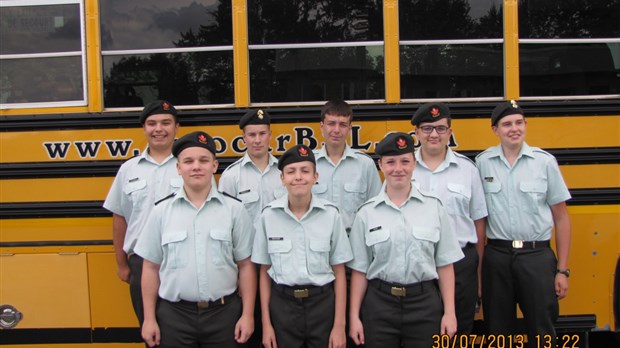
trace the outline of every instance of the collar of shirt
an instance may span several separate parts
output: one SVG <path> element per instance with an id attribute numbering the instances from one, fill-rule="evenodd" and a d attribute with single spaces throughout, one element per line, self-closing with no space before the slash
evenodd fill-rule
<path id="1" fill-rule="evenodd" d="M 212 183 L 211 188 L 206 200 L 204 201 L 202 205 L 198 210 L 202 209 L 206 203 L 212 200 L 218 201 L 219 203 L 223 203 L 223 195 L 219 192 L 217 190 L 216 186 Z M 192 204 L 188 198 L 185 191 L 184 187 L 181 187 L 173 198 L 173 201 L 183 200 L 187 203 L 191 205 Z"/>
<path id="2" fill-rule="evenodd" d="M 161 163 L 157 163 L 150 155 L 148 151 L 148 146 L 147 146 L 138 157 L 140 161 L 145 160 L 152 163 L 157 165 L 160 166 L 166 163 L 174 157 L 172 153 Z"/>
<path id="3" fill-rule="evenodd" d="M 290 210 L 288 204 L 288 192 L 285 195 L 271 202 L 269 205 L 274 208 L 279 208 L 284 210 L 288 214 L 294 217 L 294 214 Z M 300 220 L 302 220 L 311 212 L 315 209 L 320 209 L 324 210 L 326 209 L 325 205 L 325 201 L 317 197 L 313 194 L 311 199 L 310 206 L 308 210 Z"/>
<path id="4" fill-rule="evenodd" d="M 327 151 L 325 146 L 322 147 L 322 148 L 317 151 L 315 151 L 315 157 L 317 161 L 322 158 L 323 158 L 331 162 L 327 154 Z M 347 157 L 352 157 L 352 159 L 355 155 L 355 151 L 347 144 L 346 143 L 343 155 L 341 161 Z"/>
<path id="5" fill-rule="evenodd" d="M 379 193 L 374 200 L 373 206 L 375 207 L 383 203 L 396 209 L 400 209 L 395 206 L 389 198 L 386 191 L 386 186 L 384 185 L 382 189 Z M 416 186 L 412 182 L 410 193 L 409 191 L 409 196 L 408 200 L 416 199 L 423 203 L 426 198 L 421 194 Z"/>
<path id="6" fill-rule="evenodd" d="M 510 167 L 502 149 L 501 143 L 490 149 L 490 154 L 489 158 L 497 157 L 505 163 Z M 519 160 L 522 156 L 526 156 L 534 158 L 534 154 L 532 148 L 524 141 L 523 144 L 515 162 L 515 166 Z"/>
<path id="7" fill-rule="evenodd" d="M 246 152 L 242 158 L 241 162 L 241 166 L 244 166 L 249 164 L 256 166 L 253 162 L 250 157 Z M 269 157 L 268 168 L 275 166 L 277 167 L 278 160 L 271 154 L 268 154 Z"/>
<path id="8" fill-rule="evenodd" d="M 446 156 L 444 160 L 437 168 L 434 172 L 440 172 L 446 169 L 452 164 L 457 165 L 458 167 L 458 162 L 456 156 L 452 150 L 448 147 L 447 150 Z M 430 171 L 430 170 L 423 160 L 421 150 L 417 150 L 415 153 L 415 157 L 418 164 L 423 166 L 425 168 Z"/>

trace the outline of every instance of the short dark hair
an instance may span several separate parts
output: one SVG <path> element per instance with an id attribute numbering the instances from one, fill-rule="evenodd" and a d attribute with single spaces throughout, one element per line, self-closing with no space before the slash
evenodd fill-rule
<path id="1" fill-rule="evenodd" d="M 352 109 L 350 105 L 345 101 L 341 99 L 332 99 L 327 102 L 321 109 L 321 117 L 320 121 L 323 122 L 326 115 L 330 114 L 331 115 L 344 116 L 349 117 L 352 122 Z"/>

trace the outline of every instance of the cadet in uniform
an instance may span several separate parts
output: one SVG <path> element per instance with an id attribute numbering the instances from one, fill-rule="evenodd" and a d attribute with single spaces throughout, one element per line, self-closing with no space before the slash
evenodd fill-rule
<path id="1" fill-rule="evenodd" d="M 250 259 L 253 236 L 253 227 L 248 213 L 237 199 L 218 192 L 211 179 L 219 164 L 215 158 L 216 146 L 209 134 L 199 131 L 188 134 L 178 140 L 173 147 L 173 155 L 178 158 L 178 171 L 184 181 L 184 187 L 155 204 L 134 251 L 144 258 L 142 284 L 145 318 L 141 334 L 149 346 L 172 347 L 236 347 L 246 342 L 253 332 L 253 312 L 256 290 L 256 270 Z M 241 298 L 237 293 L 238 285 Z"/>
<path id="2" fill-rule="evenodd" d="M 434 334 L 454 335 L 457 327 L 454 303 L 454 276 L 452 264 L 463 257 L 459 244 L 451 227 L 449 217 L 437 198 L 422 194 L 411 182 L 412 173 L 415 166 L 414 143 L 410 135 L 403 133 L 389 133 L 377 146 L 375 152 L 380 156 L 379 165 L 385 177 L 385 190 L 365 203 L 359 210 L 355 218 L 350 236 L 354 259 L 346 265 L 352 269 L 349 318 L 350 334 L 356 344 L 365 344 L 367 348 L 399 347 L 432 347 Z"/>
<path id="3" fill-rule="evenodd" d="M 145 223 L 155 201 L 160 199 L 179 189 L 182 185 L 182 179 L 178 174 L 176 167 L 176 159 L 172 154 L 172 148 L 179 126 L 176 110 L 172 104 L 166 101 L 157 100 L 144 107 L 139 119 L 144 131 L 148 145 L 142 154 L 127 161 L 121 166 L 104 203 L 102 206 L 113 213 L 113 242 L 117 265 L 117 274 L 121 280 L 129 283 L 131 299 L 135 313 L 141 326 L 143 321 L 143 313 L 141 291 L 142 258 L 135 254 L 134 250 L 141 228 Z"/>
<path id="4" fill-rule="evenodd" d="M 490 333 L 507 335 L 516 333 L 516 303 L 523 313 L 530 342 L 536 342 L 535 334 L 555 341 L 554 325 L 559 313 L 558 299 L 566 297 L 568 286 L 568 258 L 571 234 L 571 229 L 566 203 L 570 196 L 554 157 L 545 151 L 525 144 L 526 122 L 523 111 L 515 101 L 501 103 L 494 109 L 491 118 L 493 132 L 500 138 L 500 144 L 488 149 L 477 156 L 476 163 L 482 178 L 489 213 L 486 233 L 488 240 L 485 250 L 482 268 L 482 293 L 484 317 Z M 557 259 L 550 246 L 550 241 L 555 224 Z"/>
<path id="5" fill-rule="evenodd" d="M 310 148 L 304 145 L 298 145 L 284 152 L 278 163 L 283 183 L 289 193 L 272 202 L 263 211 L 256 226 L 252 261 L 260 265 L 260 288 L 263 330 L 263 343 L 266 348 L 285 347 L 323 348 L 327 347 L 344 348 L 346 341 L 345 324 L 346 284 L 344 263 L 352 259 L 351 250 L 337 206 L 312 194 L 312 187 L 318 178 L 314 156 Z"/>
<path id="6" fill-rule="evenodd" d="M 239 125 L 243 132 L 243 138 L 247 149 L 244 156 L 229 166 L 222 174 L 219 181 L 219 188 L 221 192 L 225 192 L 238 198 L 243 202 L 253 221 L 257 220 L 263 208 L 270 202 L 284 193 L 280 177 L 280 172 L 277 168 L 277 159 L 269 153 L 269 145 L 272 133 L 270 129 L 270 117 L 267 111 L 260 110 L 249 110 L 241 119 Z"/>
<path id="7" fill-rule="evenodd" d="M 322 109 L 321 114 L 320 128 L 325 141 L 323 148 L 315 151 L 317 170 L 319 174 L 319 180 L 313 188 L 313 193 L 318 196 L 334 203 L 339 207 L 344 225 L 348 232 L 352 224 L 355 213 L 360 205 L 370 198 L 378 194 L 381 188 L 381 181 L 375 164 L 371 157 L 350 147 L 347 143 L 352 127 L 352 109 L 344 100 L 331 100 L 326 103 Z"/>
<path id="8" fill-rule="evenodd" d="M 479 275 L 485 242 L 485 219 L 487 212 L 484 193 L 479 173 L 474 163 L 467 157 L 451 150 L 448 146 L 452 132 L 451 128 L 451 114 L 448 106 L 441 103 L 428 103 L 421 106 L 415 113 L 411 122 L 416 128 L 416 137 L 421 146 L 415 155 L 417 164 L 413 173 L 414 183 L 421 189 L 441 199 L 451 221 L 453 228 L 465 257 L 454 264 L 455 283 L 455 304 L 457 320 L 457 334 L 468 334 L 472 332 L 477 301 L 481 293 Z"/>

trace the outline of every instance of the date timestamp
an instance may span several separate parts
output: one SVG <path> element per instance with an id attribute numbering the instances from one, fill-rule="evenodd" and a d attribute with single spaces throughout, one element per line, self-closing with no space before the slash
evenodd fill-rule
<path id="1" fill-rule="evenodd" d="M 527 342 L 526 335 L 511 335 L 495 334 L 482 335 L 472 334 L 458 334 L 451 337 L 445 334 L 443 335 L 432 335 L 433 343 L 432 348 L 525 348 Z"/>
<path id="2" fill-rule="evenodd" d="M 461 335 L 456 334 L 452 337 L 445 335 L 432 335 L 433 343 L 432 348 L 526 348 L 528 342 L 527 335 L 504 335 L 500 334 L 478 335 L 477 334 Z M 548 335 L 535 335 L 532 341 L 530 347 L 541 348 L 580 348 L 580 336 L 576 334 L 563 334 L 555 337 Z"/>

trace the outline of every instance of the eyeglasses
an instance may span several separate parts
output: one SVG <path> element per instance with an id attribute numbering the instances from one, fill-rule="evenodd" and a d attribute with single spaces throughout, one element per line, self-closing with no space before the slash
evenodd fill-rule
<path id="1" fill-rule="evenodd" d="M 446 126 L 423 126 L 418 128 L 424 133 L 427 134 L 431 134 L 435 129 L 438 134 L 445 134 L 450 128 Z"/>

